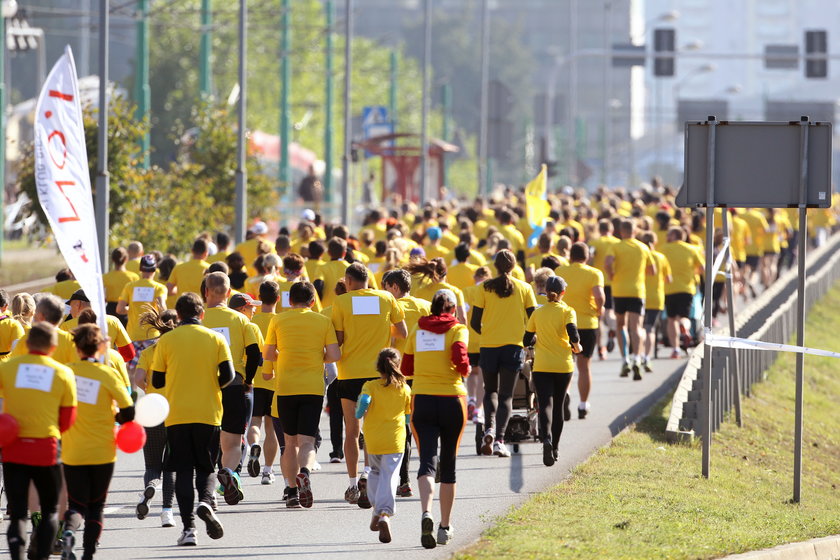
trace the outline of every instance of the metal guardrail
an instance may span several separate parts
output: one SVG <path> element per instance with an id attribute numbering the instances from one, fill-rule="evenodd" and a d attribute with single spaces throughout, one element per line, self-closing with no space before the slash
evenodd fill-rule
<path id="1" fill-rule="evenodd" d="M 787 343 L 796 330 L 797 271 L 795 267 L 785 272 L 772 286 L 740 311 L 736 310 L 735 332 L 737 337 L 775 343 Z M 737 362 L 734 369 L 730 363 L 732 352 L 729 348 L 712 348 L 712 430 L 717 431 L 729 411 L 734 407 L 737 397 L 734 373 L 739 376 L 742 395 L 750 396 L 752 385 L 763 380 L 767 370 L 776 360 L 778 352 L 740 349 L 735 352 Z M 681 379 L 676 388 L 666 429 L 666 439 L 671 442 L 690 441 L 701 431 L 702 380 L 700 376 L 703 364 L 704 344 L 699 344 L 691 353 Z M 823 247 L 809 252 L 806 261 L 806 311 L 826 293 L 840 277 L 840 234 L 834 234 Z"/>

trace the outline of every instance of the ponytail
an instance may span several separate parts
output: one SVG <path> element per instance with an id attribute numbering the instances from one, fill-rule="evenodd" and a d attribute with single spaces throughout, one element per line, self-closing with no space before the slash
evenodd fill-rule
<path id="1" fill-rule="evenodd" d="M 443 258 L 438 257 L 427 261 L 423 258 L 411 262 L 403 268 L 411 274 L 418 274 L 429 279 L 433 283 L 441 282 L 446 277 L 448 270 Z"/>
<path id="2" fill-rule="evenodd" d="M 510 250 L 504 249 L 497 253 L 494 259 L 494 264 L 499 274 L 499 276 L 484 282 L 483 286 L 486 291 L 492 292 L 502 299 L 512 295 L 514 286 L 512 279 L 510 277 L 510 273 L 514 268 L 516 264 L 516 258 Z"/>
<path id="3" fill-rule="evenodd" d="M 146 326 L 150 327 L 160 332 L 161 335 L 175 329 L 177 325 L 177 315 L 174 310 L 168 309 L 160 312 L 149 306 L 149 310 L 140 315 L 140 324 Z"/>
<path id="4" fill-rule="evenodd" d="M 385 380 L 385 386 L 394 385 L 398 387 L 403 386 L 406 381 L 404 376 L 401 372 L 399 367 L 400 361 L 400 357 L 396 350 L 389 348 L 385 348 L 379 352 L 376 369 Z"/>

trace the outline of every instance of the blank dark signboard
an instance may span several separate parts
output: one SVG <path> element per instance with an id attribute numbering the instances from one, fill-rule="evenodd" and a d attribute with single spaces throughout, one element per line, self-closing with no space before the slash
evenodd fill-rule
<path id="1" fill-rule="evenodd" d="M 735 123 L 718 123 L 715 128 L 715 171 L 713 206 L 778 208 L 799 206 L 800 146 L 801 125 L 797 122 L 739 122 Z M 688 122 L 686 126 L 685 145 L 685 183 L 677 199 L 681 206 L 706 207 L 707 203 L 708 146 L 710 125 L 704 122 Z M 812 122 L 808 126 L 808 143 L 807 206 L 811 208 L 828 208 L 831 204 L 831 152 L 832 128 L 830 123 Z"/>

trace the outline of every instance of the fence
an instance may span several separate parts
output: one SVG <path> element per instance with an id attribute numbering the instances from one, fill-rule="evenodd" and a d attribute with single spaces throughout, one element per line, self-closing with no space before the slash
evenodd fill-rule
<path id="1" fill-rule="evenodd" d="M 793 267 L 787 271 L 767 290 L 741 311 L 736 310 L 735 336 L 758 341 L 787 343 L 796 330 L 797 270 Z M 752 384 L 763 380 L 766 371 L 776 360 L 778 352 L 753 350 L 732 350 L 725 348 L 712 348 L 712 431 L 716 431 L 729 411 L 739 402 L 734 375 L 738 375 L 742 394 L 750 396 Z M 691 440 L 702 428 L 702 377 L 704 344 L 693 349 L 674 395 L 665 437 L 672 442 Z M 828 291 L 840 277 L 840 234 L 834 234 L 824 246 L 809 253 L 806 260 L 806 311 Z M 730 363 L 734 353 L 737 361 L 733 369 Z"/>

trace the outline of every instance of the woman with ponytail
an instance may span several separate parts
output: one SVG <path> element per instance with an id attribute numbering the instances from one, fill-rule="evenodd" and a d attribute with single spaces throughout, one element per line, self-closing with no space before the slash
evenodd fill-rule
<path id="1" fill-rule="evenodd" d="M 513 393 L 518 374 L 524 364 L 524 351 L 522 343 L 526 323 L 537 304 L 534 292 L 530 285 L 510 276 L 517 263 L 514 254 L 508 250 L 501 250 L 495 256 L 494 263 L 499 275 L 483 283 L 483 289 L 477 290 L 470 325 L 481 336 L 480 361 L 485 387 L 484 405 L 486 422 L 482 448 L 482 455 L 511 456 L 504 443 L 504 434 L 511 414 Z"/>
<path id="2" fill-rule="evenodd" d="M 450 290 L 455 294 L 457 303 L 455 315 L 459 322 L 466 324 L 466 311 L 463 293 L 460 289 L 446 282 L 447 266 L 443 258 L 438 257 L 427 261 L 422 258 L 413 261 L 404 267 L 412 276 L 412 287 L 414 296 L 431 302 L 433 297 L 439 290 L 446 289 Z"/>
<path id="3" fill-rule="evenodd" d="M 451 541 L 453 533 L 450 517 L 455 497 L 455 464 L 461 437 L 467 421 L 467 393 L 463 378 L 470 374 L 470 366 L 467 352 L 468 328 L 457 321 L 454 315 L 457 304 L 456 296 L 450 289 L 438 290 L 432 299 L 431 315 L 420 318 L 417 325 L 408 336 L 401 366 L 404 375 L 413 377 L 411 424 L 419 452 L 420 467 L 418 474 L 418 483 L 423 514 L 421 520 L 421 544 L 426 548 L 433 548 L 438 544 L 445 545 Z M 436 539 L 433 534 L 434 522 L 431 511 L 434 494 L 435 473 L 440 469 L 440 521 Z M 435 466 L 435 456 L 440 459 Z"/>

